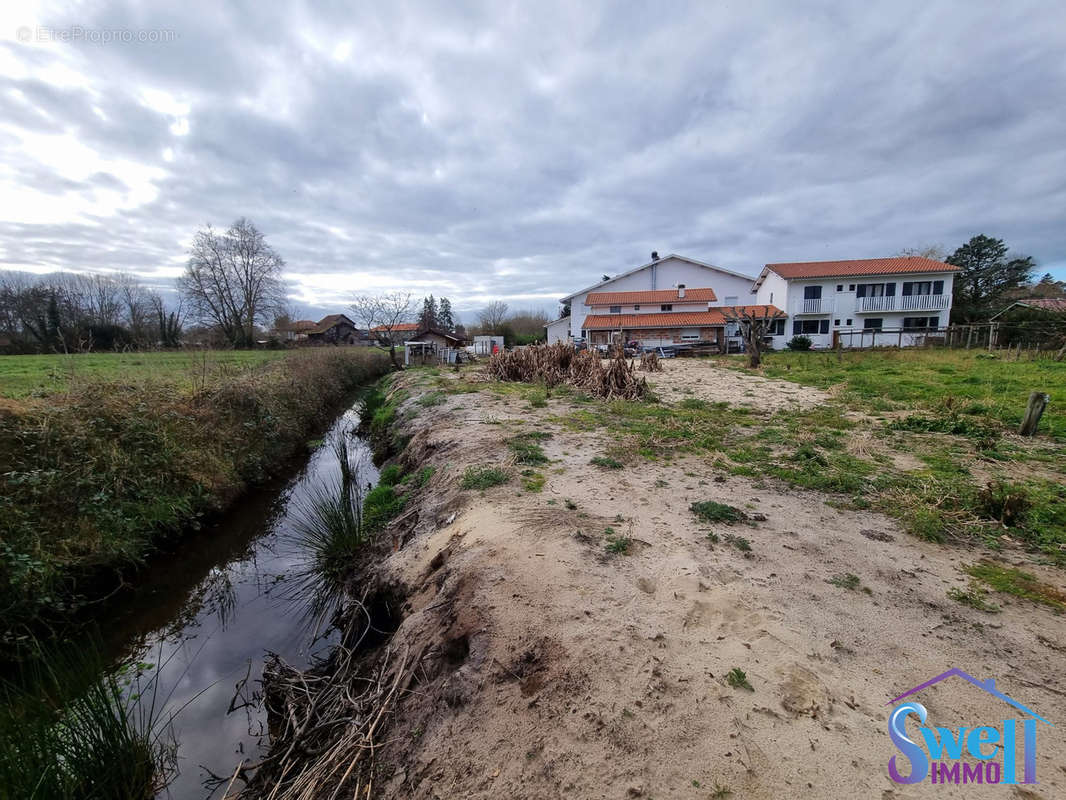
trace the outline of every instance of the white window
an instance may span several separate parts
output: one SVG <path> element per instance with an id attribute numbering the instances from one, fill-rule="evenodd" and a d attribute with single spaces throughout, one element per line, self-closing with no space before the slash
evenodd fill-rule
<path id="1" fill-rule="evenodd" d="M 700 340 L 700 335 L 698 329 L 682 329 L 680 337 L 682 341 L 696 341 Z"/>
<path id="2" fill-rule="evenodd" d="M 726 296 L 724 300 L 727 306 L 736 306 L 738 303 L 738 296 Z"/>

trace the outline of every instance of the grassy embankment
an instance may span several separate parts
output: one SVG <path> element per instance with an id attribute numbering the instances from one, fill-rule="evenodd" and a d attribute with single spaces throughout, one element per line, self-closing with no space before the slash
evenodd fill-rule
<path id="1" fill-rule="evenodd" d="M 830 389 L 830 400 L 816 408 L 774 412 L 708 401 L 694 396 L 678 403 L 601 401 L 563 385 L 549 390 L 534 384 L 488 382 L 427 376 L 426 388 L 446 392 L 484 391 L 525 396 L 533 414 L 547 396 L 547 420 L 573 430 L 609 430 L 616 443 L 599 455 L 603 460 L 626 465 L 691 456 L 710 459 L 724 472 L 825 492 L 837 506 L 878 510 L 896 518 L 910 534 L 933 541 L 977 542 L 1001 549 L 1004 534 L 1029 549 L 1038 559 L 1066 564 L 1066 364 L 1048 361 L 1010 362 L 976 353 L 941 351 L 892 351 L 843 354 L 803 353 L 769 354 L 762 374 Z M 1013 434 L 1031 390 L 1045 390 L 1053 397 L 1037 437 L 1026 441 Z M 736 359 L 717 359 L 717 366 L 743 369 Z"/>
<path id="2" fill-rule="evenodd" d="M 0 402 L 0 609 L 4 647 L 20 643 L 45 625 L 66 620 L 78 606 L 117 586 L 117 573 L 140 562 L 161 540 L 197 523 L 204 514 L 224 508 L 247 486 L 267 478 L 327 422 L 340 399 L 356 387 L 370 383 L 388 369 L 387 354 L 365 349 L 326 349 L 285 353 L 147 354 L 0 358 L 0 391 L 13 399 Z"/>

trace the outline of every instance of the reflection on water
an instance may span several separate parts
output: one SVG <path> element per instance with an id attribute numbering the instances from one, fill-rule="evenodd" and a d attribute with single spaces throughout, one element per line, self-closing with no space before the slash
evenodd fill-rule
<path id="1" fill-rule="evenodd" d="M 293 528 L 295 510 L 318 481 L 334 478 L 340 468 L 328 438 L 358 425 L 358 406 L 346 412 L 332 428 L 324 446 L 319 446 L 301 472 L 284 487 L 259 492 L 244 500 L 218 524 L 183 539 L 175 553 L 156 559 L 137 587 L 103 623 L 111 649 L 129 661 L 142 661 L 159 665 L 160 696 L 168 698 L 168 710 L 180 712 L 174 722 L 180 771 L 163 796 L 186 800 L 220 796 L 237 764 L 244 758 L 256 759 L 266 746 L 266 717 L 258 703 L 263 657 L 270 650 L 298 668 L 308 665 L 316 653 L 324 654 L 330 643 L 330 630 L 312 642 L 304 600 L 292 587 L 306 558 L 297 545 Z M 362 481 L 376 484 L 378 476 L 369 449 L 360 438 L 351 439 L 351 455 Z M 215 791 L 203 783 L 213 774 L 227 778 Z"/>

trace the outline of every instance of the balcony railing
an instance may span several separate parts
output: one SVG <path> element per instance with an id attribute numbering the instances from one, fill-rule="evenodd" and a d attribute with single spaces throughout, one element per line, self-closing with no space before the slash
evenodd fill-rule
<path id="1" fill-rule="evenodd" d="M 834 302 L 833 298 L 818 298 L 816 299 L 798 299 L 792 302 L 791 314 L 828 314 L 833 312 Z"/>
<path id="2" fill-rule="evenodd" d="M 898 298 L 899 302 L 899 309 L 903 311 L 918 310 L 943 310 L 948 307 L 949 297 L 943 294 L 938 295 L 933 294 L 931 295 L 918 295 L 902 296 Z"/>
<path id="3" fill-rule="evenodd" d="M 948 307 L 949 297 L 942 294 L 935 295 L 885 296 L 856 298 L 855 305 L 855 312 L 918 311 L 943 310 Z"/>

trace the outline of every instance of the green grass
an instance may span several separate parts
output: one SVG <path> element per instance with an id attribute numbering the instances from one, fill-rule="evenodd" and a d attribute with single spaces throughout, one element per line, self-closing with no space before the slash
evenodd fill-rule
<path id="1" fill-rule="evenodd" d="M 84 382 L 119 381 L 134 383 L 168 381 L 185 390 L 190 390 L 289 356 L 299 357 L 300 353 L 266 350 L 241 351 L 205 350 L 126 353 L 96 353 L 61 355 L 28 355 L 0 356 L 0 396 L 15 398 L 63 393 Z"/>
<path id="2" fill-rule="evenodd" d="M 1007 594 L 1034 602 L 1043 604 L 1059 611 L 1066 611 L 1066 594 L 1051 586 L 1042 583 L 1031 574 L 1013 567 L 983 561 L 968 567 L 963 570 L 972 577 L 982 582 L 995 591 Z"/>
<path id="3" fill-rule="evenodd" d="M 891 408 L 943 408 L 946 399 L 963 414 L 988 416 L 1010 430 L 1020 425 L 1030 391 L 1046 391 L 1053 396 L 1041 422 L 1039 431 L 1059 441 L 1066 441 L 1066 403 L 1062 391 L 1066 384 L 1066 362 L 1055 362 L 1049 359 L 1008 361 L 1003 358 L 981 358 L 982 352 L 973 350 L 904 350 L 844 352 L 839 361 L 835 353 L 771 353 L 764 360 L 763 374 L 825 389 L 842 384 L 847 392 L 873 405 Z"/>
<path id="4" fill-rule="evenodd" d="M 45 800 L 82 800 L 86 798 L 147 798 L 160 794 L 175 769 L 174 744 L 168 719 L 161 717 L 162 700 L 156 697 L 154 677 L 145 685 L 127 686 L 121 674 L 109 672 L 93 646 L 86 647 L 84 640 L 77 649 L 49 650 L 34 661 L 22 665 L 14 679 L 0 682 L 0 797 Z"/>
<path id="5" fill-rule="evenodd" d="M 747 514 L 741 510 L 733 506 L 712 501 L 692 502 L 689 509 L 700 519 L 705 522 L 718 522 L 733 523 L 742 521 L 747 519 Z"/>
<path id="6" fill-rule="evenodd" d="M 623 555 L 628 553 L 632 543 L 631 537 L 624 535 L 620 535 L 611 527 L 605 528 L 605 549 L 609 554 L 616 555 Z"/>
<path id="7" fill-rule="evenodd" d="M 827 579 L 826 582 L 834 586 L 848 590 L 855 590 L 860 586 L 861 580 L 858 576 L 852 573 L 845 573 L 835 575 Z"/>
<path id="8" fill-rule="evenodd" d="M 619 469 L 623 468 L 623 464 L 614 458 L 603 456 L 596 456 L 591 459 L 589 463 L 593 465 L 603 467 L 609 469 Z"/>
<path id="9" fill-rule="evenodd" d="M 480 489 L 485 489 L 504 484 L 510 480 L 510 473 L 502 468 L 491 466 L 470 466 L 465 470 L 460 483 L 461 488 L 465 490 Z"/>
<path id="10" fill-rule="evenodd" d="M 522 486 L 527 492 L 538 493 L 542 491 L 546 481 L 545 475 L 528 468 L 521 471 L 522 481 Z"/>
<path id="11" fill-rule="evenodd" d="M 548 433 L 535 431 L 514 436 L 507 440 L 507 444 L 514 454 L 516 462 L 520 464 L 535 466 L 550 463 L 539 442 L 550 437 Z"/>
<path id="12" fill-rule="evenodd" d="M 1001 610 L 998 605 L 987 600 L 987 590 L 981 587 L 978 581 L 972 579 L 966 590 L 956 587 L 949 588 L 946 595 L 951 599 L 975 609 L 987 613 L 997 613 Z"/>
<path id="13" fill-rule="evenodd" d="M 60 626 L 79 607 L 114 588 L 116 573 L 138 566 L 163 538 L 175 538 L 205 515 L 226 507 L 248 486 L 263 481 L 288 462 L 357 386 L 369 383 L 387 369 L 387 357 L 361 349 L 328 349 L 295 352 L 256 368 L 210 377 L 205 385 L 194 386 L 163 376 L 135 382 L 84 381 L 73 385 L 69 393 L 4 401 L 0 414 L 0 552 L 0 641 L 9 653 L 25 635 Z"/>

